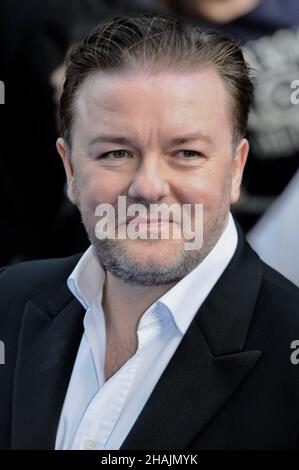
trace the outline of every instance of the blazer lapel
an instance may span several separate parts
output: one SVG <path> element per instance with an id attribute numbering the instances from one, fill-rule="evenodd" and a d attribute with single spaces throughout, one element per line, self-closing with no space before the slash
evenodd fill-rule
<path id="1" fill-rule="evenodd" d="M 41 308 L 31 301 L 26 304 L 20 336 L 15 376 L 12 415 L 12 449 L 53 449 L 55 445 L 55 440 L 58 423 L 73 365 L 83 332 L 83 322 L 84 310 L 80 303 L 76 300 L 65 285 L 58 291 L 54 301 L 49 302 L 46 307 Z"/>
<path id="2" fill-rule="evenodd" d="M 183 449 L 187 447 L 238 388 L 254 367 L 261 355 L 261 351 L 245 351 L 244 345 L 262 278 L 262 264 L 240 234 L 238 248 L 231 262 L 195 316 L 182 340 L 155 387 L 151 395 L 119 450 L 140 449 Z M 72 370 L 83 332 L 84 309 L 64 284 L 57 296 L 44 307 L 30 301 L 26 304 L 20 336 L 15 376 L 12 412 L 12 449 L 53 449 L 60 415 Z"/>
<path id="3" fill-rule="evenodd" d="M 260 351 L 244 351 L 244 345 L 262 278 L 262 268 L 260 260 L 245 241 L 243 236 L 239 233 L 239 242 L 237 250 L 231 262 L 197 313 L 177 349 L 160 378 L 152 393 L 120 449 L 120 450 L 143 449 L 183 449 L 187 447 L 238 388 L 257 363 L 261 355 Z"/>

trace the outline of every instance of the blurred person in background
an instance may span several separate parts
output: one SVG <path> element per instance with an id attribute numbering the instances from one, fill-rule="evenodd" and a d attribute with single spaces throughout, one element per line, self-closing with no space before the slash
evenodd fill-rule
<path id="1" fill-rule="evenodd" d="M 299 169 L 297 172 L 280 196 L 276 200 L 269 209 L 249 232 L 247 236 L 250 243 L 264 261 L 275 269 L 280 272 L 299 287 Z"/>

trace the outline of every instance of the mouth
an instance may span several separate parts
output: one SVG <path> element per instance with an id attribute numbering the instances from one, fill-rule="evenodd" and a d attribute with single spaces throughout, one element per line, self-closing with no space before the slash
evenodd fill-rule
<path id="1" fill-rule="evenodd" d="M 142 226 L 152 226 L 152 227 L 170 224 L 174 222 L 170 219 L 172 218 L 167 219 L 157 218 L 144 218 L 136 216 L 132 216 L 127 218 L 126 225 L 133 221 L 135 223 L 133 224 L 138 224 Z"/>

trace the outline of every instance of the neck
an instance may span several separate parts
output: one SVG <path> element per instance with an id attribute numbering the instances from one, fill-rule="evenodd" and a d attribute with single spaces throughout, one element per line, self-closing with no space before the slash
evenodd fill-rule
<path id="1" fill-rule="evenodd" d="M 112 330 L 125 337 L 136 333 L 139 321 L 144 311 L 162 295 L 172 287 L 175 283 L 167 285 L 151 286 L 137 286 L 126 283 L 106 270 L 106 280 L 103 289 L 103 299 L 102 303 L 105 314 L 106 325 L 109 330 Z"/>

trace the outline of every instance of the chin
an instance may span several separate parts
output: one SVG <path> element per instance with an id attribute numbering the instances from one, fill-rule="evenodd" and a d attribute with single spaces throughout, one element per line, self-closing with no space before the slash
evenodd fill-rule
<path id="1" fill-rule="evenodd" d="M 137 240 L 126 242 L 126 250 L 129 256 L 133 256 L 137 260 L 142 263 L 151 262 L 156 262 L 162 265 L 167 265 L 175 261 L 180 254 L 182 253 L 183 249 L 183 245 L 181 240 Z"/>

